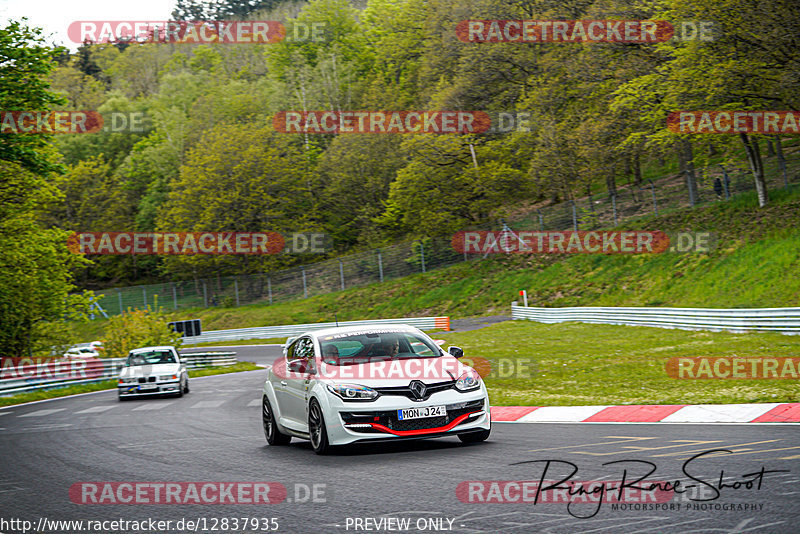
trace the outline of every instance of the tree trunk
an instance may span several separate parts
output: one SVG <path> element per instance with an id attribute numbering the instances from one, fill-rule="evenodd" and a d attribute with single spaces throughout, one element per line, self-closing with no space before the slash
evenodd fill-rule
<path id="1" fill-rule="evenodd" d="M 775 142 L 776 154 L 778 159 L 779 167 L 781 171 L 784 181 L 785 186 L 788 188 L 788 179 L 786 162 L 782 148 L 782 142 L 779 136 L 774 137 Z"/>
<path id="2" fill-rule="evenodd" d="M 758 141 L 751 139 L 745 132 L 740 132 L 740 138 L 744 146 L 755 182 L 759 205 L 759 207 L 765 207 L 768 202 L 768 194 L 764 174 L 763 163 L 760 152 Z"/>
<path id="3" fill-rule="evenodd" d="M 771 138 L 767 138 L 766 142 L 767 150 L 767 157 L 773 157 L 777 154 L 775 154 L 775 149 L 773 144 L 773 140 Z"/>
<path id="4" fill-rule="evenodd" d="M 629 180 L 629 184 L 632 183 L 632 170 L 631 161 L 633 157 L 633 154 L 627 154 L 623 161 L 623 177 Z"/>
<path id="5" fill-rule="evenodd" d="M 607 188 L 609 195 L 616 195 L 616 163 L 612 163 L 609 174 L 606 177 Z M 625 158 L 626 165 L 627 167 L 628 158 Z"/>
<path id="6" fill-rule="evenodd" d="M 633 161 L 634 183 L 636 186 L 640 186 L 643 181 L 640 159 L 640 154 L 638 150 L 634 154 Z"/>

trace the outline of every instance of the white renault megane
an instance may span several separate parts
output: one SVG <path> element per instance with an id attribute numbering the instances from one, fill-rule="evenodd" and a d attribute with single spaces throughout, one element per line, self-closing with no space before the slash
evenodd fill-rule
<path id="1" fill-rule="evenodd" d="M 269 445 L 285 445 L 294 437 L 309 439 L 315 452 L 322 455 L 334 446 L 357 442 L 440 437 L 456 435 L 464 442 L 478 442 L 487 439 L 491 429 L 490 406 L 485 385 L 476 371 L 458 361 L 464 354 L 459 347 L 450 347 L 446 353 L 421 330 L 405 325 L 342 327 L 313 331 L 288 341 L 282 358 L 278 359 L 270 370 L 263 389 L 262 416 L 265 435 Z"/>

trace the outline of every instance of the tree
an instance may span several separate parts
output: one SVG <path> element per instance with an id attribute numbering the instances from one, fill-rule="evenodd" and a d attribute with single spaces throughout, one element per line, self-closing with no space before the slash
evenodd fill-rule
<path id="1" fill-rule="evenodd" d="M 75 288 L 71 283 L 70 268 L 79 264 L 82 258 L 69 252 L 66 245 L 67 233 L 61 230 L 44 228 L 38 219 L 45 208 L 59 198 L 56 172 L 62 169 L 56 164 L 50 136 L 43 134 L 4 134 L 0 147 L 0 262 L 0 345 L 0 356 L 28 356 L 36 352 L 50 353 L 50 346 L 60 342 L 48 333 L 48 325 L 61 320 L 65 316 L 80 316 L 87 310 L 89 295 L 71 297 L 68 293 Z M 13 21 L 0 30 L 0 110 L 15 109 L 45 111 L 62 100 L 48 89 L 47 77 L 54 67 L 59 50 L 47 47 L 39 30 L 28 28 L 19 22 Z"/>
<path id="2" fill-rule="evenodd" d="M 149 306 L 145 309 L 129 310 L 125 313 L 113 316 L 109 319 L 106 329 L 106 338 L 103 344 L 108 358 L 125 358 L 129 351 L 140 347 L 165 345 L 179 347 L 182 340 L 182 336 L 167 326 L 168 320 L 160 308 Z"/>
<path id="3" fill-rule="evenodd" d="M 159 231 L 195 231 L 280 232 L 309 230 L 312 205 L 307 185 L 307 162 L 298 139 L 251 124 L 222 124 L 207 131 L 196 147 L 188 151 L 186 162 L 180 169 L 180 176 L 171 184 L 168 200 L 160 211 L 157 223 Z M 288 263 L 292 258 L 280 256 L 169 256 L 164 259 L 164 270 L 186 277 L 216 275 L 222 271 L 257 272 Z"/>

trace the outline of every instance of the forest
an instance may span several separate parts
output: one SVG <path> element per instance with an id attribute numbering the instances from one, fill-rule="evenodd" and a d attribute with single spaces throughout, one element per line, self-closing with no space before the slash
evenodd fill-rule
<path id="1" fill-rule="evenodd" d="M 258 272 L 292 265 L 309 259 L 285 254 L 252 256 L 77 256 L 65 248 L 68 232 L 262 232 L 323 232 L 331 238 L 334 254 L 363 250 L 409 238 L 444 235 L 499 219 L 511 211 L 573 199 L 643 181 L 663 169 L 680 168 L 694 188 L 694 169 L 711 161 L 734 161 L 749 166 L 762 208 L 770 202 L 762 165 L 763 152 L 782 152 L 782 136 L 680 134 L 667 127 L 668 114 L 681 110 L 759 110 L 796 111 L 800 109 L 800 11 L 793 0 L 410 0 L 214 1 L 178 0 L 172 19 L 281 21 L 289 38 L 270 43 L 84 42 L 73 51 L 50 45 L 40 31 L 16 20 L 0 30 L 0 107 L 5 110 L 42 109 L 95 110 L 105 117 L 140 117 L 140 127 L 70 135 L 4 134 L 0 140 L 0 238 L 3 242 L 0 320 L 4 326 L 0 347 L 18 352 L 49 344 L 61 318 L 84 313 L 87 299 L 80 291 L 150 282 Z M 684 34 L 656 42 L 556 43 L 470 42 L 459 29 L 466 20 L 653 20 L 713 29 L 705 38 Z M 525 128 L 496 128 L 476 133 L 284 133 L 274 127 L 274 116 L 289 112 L 346 112 L 359 111 L 471 111 L 495 117 L 525 117 Z"/>

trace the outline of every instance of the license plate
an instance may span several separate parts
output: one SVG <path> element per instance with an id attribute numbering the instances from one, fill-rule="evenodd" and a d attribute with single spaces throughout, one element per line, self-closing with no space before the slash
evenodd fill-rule
<path id="1" fill-rule="evenodd" d="M 432 406 L 416 408 L 413 408 L 398 410 L 398 420 L 418 419 L 423 418 L 438 417 L 447 415 L 446 406 L 441 405 L 439 406 Z"/>
<path id="2" fill-rule="evenodd" d="M 150 390 L 157 389 L 159 385 L 155 384 L 145 384 L 139 386 L 139 390 Z"/>

